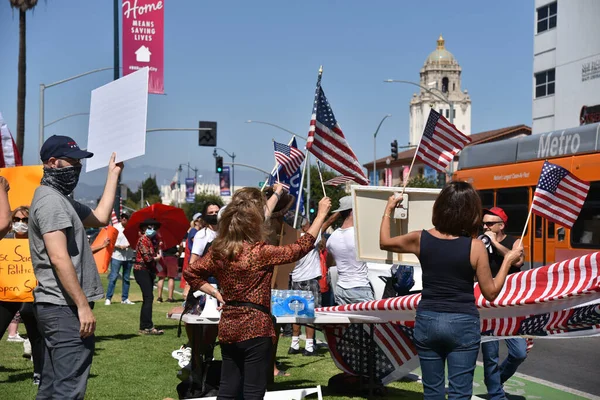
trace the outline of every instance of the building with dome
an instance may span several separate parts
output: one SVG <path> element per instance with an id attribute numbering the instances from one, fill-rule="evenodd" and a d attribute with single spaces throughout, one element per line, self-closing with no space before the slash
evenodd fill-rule
<path id="1" fill-rule="evenodd" d="M 461 74 L 462 70 L 457 60 L 445 47 L 445 39 L 440 35 L 437 41 L 437 48 L 430 53 L 420 71 L 420 77 L 419 84 L 435 93 L 440 97 L 444 98 L 453 103 L 453 112 L 451 116 L 450 105 L 422 88 L 418 94 L 414 93 L 410 101 L 410 122 L 409 145 L 418 145 L 431 108 L 433 108 L 451 121 L 462 132 L 467 135 L 471 135 L 471 100 L 467 91 L 461 89 Z"/>

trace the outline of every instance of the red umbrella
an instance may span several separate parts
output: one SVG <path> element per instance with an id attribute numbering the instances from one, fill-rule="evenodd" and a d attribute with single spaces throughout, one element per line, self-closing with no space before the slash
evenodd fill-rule
<path id="1" fill-rule="evenodd" d="M 136 246 L 139 236 L 140 224 L 147 219 L 156 219 L 161 225 L 157 232 L 163 244 L 163 248 L 166 249 L 173 247 L 179 244 L 189 228 L 189 223 L 183 209 L 167 205 L 157 203 L 139 210 L 133 213 L 130 218 L 124 231 L 125 235 L 132 247 Z"/>

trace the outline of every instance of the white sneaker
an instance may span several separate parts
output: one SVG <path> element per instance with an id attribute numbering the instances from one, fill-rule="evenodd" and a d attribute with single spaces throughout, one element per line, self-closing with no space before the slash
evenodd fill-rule
<path id="1" fill-rule="evenodd" d="M 190 364 L 191 358 L 191 348 L 182 346 L 181 348 L 172 352 L 172 357 L 178 360 L 178 364 L 180 368 L 184 368 L 186 365 Z"/>
<path id="2" fill-rule="evenodd" d="M 27 339 L 22 338 L 19 334 L 18 332 L 16 335 L 12 336 L 9 335 L 7 339 L 8 342 L 19 342 L 21 343 L 25 341 Z"/>
<path id="3" fill-rule="evenodd" d="M 32 357 L 32 347 L 30 342 L 29 339 L 26 339 L 23 343 L 23 356 L 24 358 L 28 358 Z"/>
<path id="4" fill-rule="evenodd" d="M 134 305 L 136 304 L 128 299 L 125 300 L 121 301 L 121 304 Z"/>
<path id="5" fill-rule="evenodd" d="M 105 306 L 107 306 L 111 305 L 111 301 L 110 299 L 106 299 L 105 302 Z"/>

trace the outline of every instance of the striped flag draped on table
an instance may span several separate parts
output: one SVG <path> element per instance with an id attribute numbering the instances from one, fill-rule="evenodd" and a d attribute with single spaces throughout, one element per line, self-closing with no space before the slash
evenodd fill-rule
<path id="1" fill-rule="evenodd" d="M 320 76 L 319 76 L 311 120 L 307 144 L 307 149 L 318 159 L 336 171 L 343 175 L 353 177 L 356 182 L 363 185 L 368 185 L 368 180 L 354 153 L 350 147 L 341 129 L 336 120 L 330 105 L 320 85 Z"/>
<path id="2" fill-rule="evenodd" d="M 11 134 L 6 123 L 3 118 L 2 114 L 0 112 L 0 168 L 22 166 L 22 159 Z"/>
<path id="3" fill-rule="evenodd" d="M 590 184 L 576 177 L 564 168 L 546 161 L 543 166 L 536 190 L 532 202 L 532 212 L 538 215 L 565 227 L 571 228 L 577 219 L 589 191 Z"/>
<path id="4" fill-rule="evenodd" d="M 484 340 L 513 336 L 525 336 L 530 338 L 559 337 L 584 337 L 600 334 L 600 253 L 592 253 L 584 256 L 542 267 L 513 274 L 506 278 L 506 282 L 498 297 L 492 302 L 484 300 L 477 283 L 474 288 L 474 293 L 481 320 L 481 333 Z M 316 309 L 317 316 L 332 315 L 353 317 L 366 323 L 373 322 L 375 327 L 375 376 L 385 384 L 399 379 L 418 365 L 411 331 L 414 327 L 416 310 L 421 297 L 419 293 L 399 297 Z M 359 363 L 361 329 L 366 329 L 364 325 L 331 326 L 324 325 L 332 357 L 339 369 L 352 374 L 364 374 L 364 367 Z M 528 340 L 528 351 L 533 343 Z"/>
<path id="5" fill-rule="evenodd" d="M 274 148 L 275 158 L 278 163 L 282 166 L 283 170 L 288 177 L 292 177 L 296 172 L 302 163 L 305 157 L 301 151 L 295 147 L 290 146 L 276 142 L 274 142 Z"/>
<path id="6" fill-rule="evenodd" d="M 416 155 L 416 157 L 422 161 L 427 165 L 441 172 L 445 172 L 449 165 L 453 160 L 455 155 L 469 143 L 471 139 L 463 134 L 442 115 L 431 109 Z"/>

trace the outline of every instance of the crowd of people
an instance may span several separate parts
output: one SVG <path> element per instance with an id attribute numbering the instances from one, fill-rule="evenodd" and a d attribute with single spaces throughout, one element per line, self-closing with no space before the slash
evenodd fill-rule
<path id="1" fill-rule="evenodd" d="M 375 299 L 366 263 L 356 260 L 352 202 L 350 196 L 343 197 L 330 216 L 331 199 L 322 197 L 314 221 L 302 220 L 297 241 L 283 246 L 273 239 L 275 209 L 286 194 L 282 184 L 274 185 L 269 196 L 254 187 L 237 190 L 227 206 L 209 202 L 194 218 L 171 263 L 165 265 L 159 220 L 147 219 L 140 223 L 138 241 L 131 245 L 124 234 L 130 215 L 121 213 L 112 255 L 106 295 L 92 254 L 110 245 L 108 239 L 94 249 L 89 242 L 84 227 L 100 227 L 108 225 L 122 163 L 116 163 L 114 153 L 109 161 L 105 190 L 95 209 L 91 209 L 70 197 L 77 184 L 81 170 L 81 160 L 92 156 L 69 137 L 53 136 L 45 142 L 39 154 L 44 165 L 42 183 L 36 190 L 31 205 L 10 209 L 7 194 L 10 188 L 6 180 L 0 177 L 0 238 L 28 239 L 36 280 L 33 303 L 0 302 L 0 338 L 9 329 L 8 341 L 23 341 L 14 327 L 17 320 L 24 322 L 34 366 L 33 382 L 39 385 L 37 399 L 68 398 L 84 399 L 94 352 L 96 321 L 93 312 L 95 302 L 104 298 L 105 305 L 111 305 L 119 275 L 122 279 L 121 304 L 135 305 L 129 298 L 131 272 L 142 292 L 139 333 L 145 335 L 163 335 L 153 322 L 154 285 L 158 276 L 158 302 L 162 302 L 164 280 L 168 280 L 167 301 L 173 301 L 174 281 L 181 267 L 185 302 L 192 301 L 201 292 L 218 300 L 222 311 L 219 325 L 202 331 L 204 342 L 213 345 L 218 336 L 223 361 L 218 396 L 223 399 L 263 399 L 270 373 L 283 374 L 273 362 L 279 335 L 270 311 L 272 279 L 276 266 L 295 263 L 291 276 L 291 289 L 313 292 L 316 305 L 349 304 Z M 468 182 L 450 182 L 441 192 L 433 206 L 432 229 L 390 237 L 390 220 L 403 195 L 391 195 L 383 215 L 380 232 L 380 247 L 387 251 L 416 254 L 423 270 L 423 290 L 416 317 L 414 340 L 421 364 L 425 399 L 445 398 L 445 378 L 447 369 L 449 399 L 470 399 L 476 360 L 481 347 L 486 382 L 490 399 L 506 399 L 502 386 L 526 358 L 526 342 L 519 338 L 507 340 L 508 357 L 500 364 L 498 341 L 481 343 L 479 314 L 475 304 L 473 284 L 476 280 L 485 299 L 493 300 L 501 290 L 507 275 L 518 271 L 523 262 L 523 248 L 520 241 L 503 233 L 509 218 L 501 208 L 482 209 L 479 195 Z M 307 327 L 305 349 L 300 351 L 300 326 L 294 324 L 289 354 L 316 355 L 315 330 Z M 329 288 L 327 267 L 335 265 L 339 274 L 336 286 Z M 185 326 L 189 339 L 196 334 L 191 327 Z M 339 228 L 326 235 L 330 227 L 337 221 Z M 477 238 L 482 229 L 487 240 Z"/>

